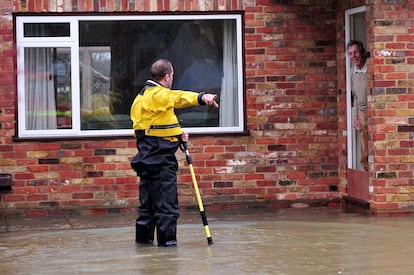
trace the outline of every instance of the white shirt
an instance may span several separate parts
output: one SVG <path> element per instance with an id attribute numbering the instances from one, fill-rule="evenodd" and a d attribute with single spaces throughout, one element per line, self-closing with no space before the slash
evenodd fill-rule
<path id="1" fill-rule="evenodd" d="M 359 68 L 355 66 L 354 69 L 354 73 L 367 73 L 367 64 L 366 61 L 364 65 L 360 70 Z"/>

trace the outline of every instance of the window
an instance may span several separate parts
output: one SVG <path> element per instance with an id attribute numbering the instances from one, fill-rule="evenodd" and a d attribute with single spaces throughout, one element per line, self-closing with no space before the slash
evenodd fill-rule
<path id="1" fill-rule="evenodd" d="M 18 138 L 116 136 L 133 135 L 132 125 L 129 115 L 130 107 L 136 95 L 143 87 L 145 81 L 149 76 L 149 69 L 153 61 L 159 58 L 166 58 L 172 61 L 175 70 L 173 89 L 178 89 L 219 94 L 220 109 L 207 106 L 198 106 L 176 111 L 181 126 L 191 133 L 235 133 L 244 131 L 243 81 L 242 52 L 242 14 L 209 13 L 201 15 L 146 15 L 70 16 L 16 15 L 16 34 L 18 77 Z"/>

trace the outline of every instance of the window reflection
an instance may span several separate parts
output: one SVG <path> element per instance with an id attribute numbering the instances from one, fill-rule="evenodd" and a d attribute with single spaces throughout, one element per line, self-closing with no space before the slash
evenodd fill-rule
<path id="1" fill-rule="evenodd" d="M 173 89 L 191 90 L 199 92 L 206 92 L 218 94 L 222 109 L 193 107 L 176 111 L 182 127 L 204 127 L 235 126 L 239 124 L 238 111 L 238 98 L 235 24 L 235 20 L 165 20 L 163 21 L 81 21 L 79 25 L 80 29 L 82 92 L 81 90 L 82 112 L 82 129 L 126 129 L 132 127 L 129 117 L 130 105 L 149 77 L 149 70 L 153 61 L 159 58 L 166 58 L 172 61 L 175 71 Z M 92 106 L 92 98 L 100 97 L 97 107 Z M 110 61 L 102 64 L 103 52 Z M 91 83 L 93 76 L 95 84 Z M 225 116 L 219 119 L 219 114 Z M 92 85 L 99 85 L 99 89 Z M 105 78 L 110 80 L 105 82 Z"/>
<path id="2" fill-rule="evenodd" d="M 71 128 L 72 124 L 71 108 L 71 84 L 70 61 L 70 53 L 69 48 L 52 48 L 40 47 L 38 48 L 25 48 L 24 52 L 25 78 L 25 84 L 26 130 L 41 130 L 52 129 Z"/>
<path id="3" fill-rule="evenodd" d="M 24 26 L 24 36 L 27 37 L 66 37 L 70 36 L 70 24 L 68 23 L 25 23 Z M 43 31 L 38 31 L 41 30 Z"/>
<path id="4" fill-rule="evenodd" d="M 243 87 L 242 76 L 241 15 L 215 14 L 179 16 L 154 14 L 154 16 L 41 16 L 16 16 L 16 31 L 18 102 L 18 136 L 32 138 L 76 136 L 107 136 L 130 135 L 133 131 L 129 113 L 132 102 L 148 78 L 151 64 L 158 58 L 165 58 L 172 61 L 175 71 L 173 89 L 190 90 L 200 92 L 216 93 L 219 97 L 220 108 L 192 108 L 176 110 L 181 126 L 191 133 L 230 133 L 243 131 Z M 79 28 L 75 33 L 70 31 Z"/>

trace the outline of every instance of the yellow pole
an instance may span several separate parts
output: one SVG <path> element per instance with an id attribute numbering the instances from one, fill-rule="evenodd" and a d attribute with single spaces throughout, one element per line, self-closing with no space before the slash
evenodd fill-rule
<path id="1" fill-rule="evenodd" d="M 194 189 L 195 191 L 197 201 L 199 208 L 200 213 L 208 243 L 209 245 L 213 244 L 213 240 L 210 233 L 207 219 L 203 205 L 198 186 L 192 163 L 192 160 L 188 150 L 187 142 L 183 142 L 184 150 L 189 167 L 192 180 Z"/>

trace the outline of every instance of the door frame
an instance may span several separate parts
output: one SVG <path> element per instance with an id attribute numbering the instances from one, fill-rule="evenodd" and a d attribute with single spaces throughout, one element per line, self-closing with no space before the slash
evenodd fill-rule
<path id="1" fill-rule="evenodd" d="M 356 163 L 356 156 L 354 148 L 356 148 L 356 140 L 355 131 L 353 128 L 352 109 L 351 78 L 350 71 L 351 69 L 349 56 L 345 50 L 346 67 L 346 90 L 347 126 L 347 164 L 348 169 L 355 169 Z M 362 6 L 355 8 L 349 9 L 345 11 L 345 49 L 346 51 L 346 44 L 350 41 L 351 37 L 351 27 L 350 16 L 357 13 L 366 12 L 366 6 Z"/>
<path id="2" fill-rule="evenodd" d="M 354 109 L 352 107 L 351 78 L 351 68 L 350 59 L 346 51 L 346 45 L 351 39 L 355 39 L 354 34 L 354 23 L 351 19 L 352 15 L 360 13 L 366 13 L 366 6 L 362 6 L 351 9 L 345 11 L 345 48 L 346 70 L 346 89 L 347 139 L 347 195 L 345 199 L 361 206 L 364 208 L 369 208 L 370 195 L 369 178 L 371 173 L 358 169 L 360 165 L 358 159 L 359 149 L 357 140 L 358 136 L 356 131 L 353 126 Z M 364 41 L 366 45 L 366 41 Z"/>

